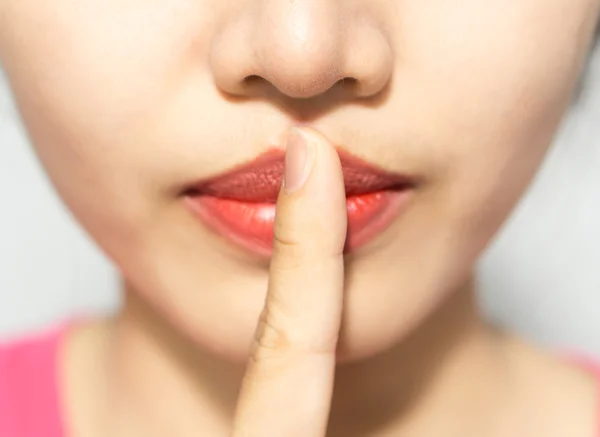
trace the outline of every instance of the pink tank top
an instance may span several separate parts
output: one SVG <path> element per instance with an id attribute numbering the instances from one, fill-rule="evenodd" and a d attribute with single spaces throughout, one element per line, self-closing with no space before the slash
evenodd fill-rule
<path id="1" fill-rule="evenodd" d="M 66 326 L 61 326 L 37 336 L 7 345 L 0 345 L 0 437 L 67 437 L 61 419 L 59 392 L 57 388 L 59 379 L 57 361 L 57 355 L 60 349 L 60 344 L 66 330 Z"/>
<path id="2" fill-rule="evenodd" d="M 60 379 L 57 363 L 61 342 L 68 327 L 61 326 L 43 334 L 20 342 L 7 345 L 0 345 L 0 437 L 68 437 L 62 420 L 61 401 L 58 388 Z M 600 364 L 577 359 L 583 366 L 588 368 L 598 376 L 598 385 L 600 394 Z M 600 429 L 596 435 L 600 436 Z"/>

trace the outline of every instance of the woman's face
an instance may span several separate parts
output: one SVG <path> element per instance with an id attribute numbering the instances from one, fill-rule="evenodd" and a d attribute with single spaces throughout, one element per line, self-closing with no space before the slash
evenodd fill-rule
<path id="1" fill-rule="evenodd" d="M 60 1 L 0 0 L 0 54 L 24 119 L 41 160 L 68 206 L 120 269 L 131 286 L 175 326 L 205 348 L 240 359 L 247 350 L 265 294 L 268 274 L 265 260 L 214 233 L 187 208 L 181 193 L 190 183 L 216 176 L 275 147 L 282 147 L 287 129 L 298 123 L 313 126 L 341 148 L 383 169 L 412 176 L 420 181 L 403 213 L 376 237 L 347 256 L 347 309 L 341 347 L 345 359 L 355 359 L 379 352 L 405 336 L 442 298 L 466 283 L 476 258 L 506 217 L 535 172 L 568 103 L 589 46 L 600 9 L 598 0 L 235 0 L 64 0 Z"/>

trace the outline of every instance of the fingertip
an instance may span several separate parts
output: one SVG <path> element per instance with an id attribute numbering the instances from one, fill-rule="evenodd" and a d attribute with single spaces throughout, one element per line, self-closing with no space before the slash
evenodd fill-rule
<path id="1" fill-rule="evenodd" d="M 347 212 L 344 180 L 340 158 L 333 144 L 321 133 L 311 127 L 295 127 L 291 134 L 301 136 L 306 145 L 312 160 L 312 167 L 304 185 L 294 200 L 298 208 L 294 208 L 299 214 L 310 215 L 309 221 L 313 223 L 312 232 L 305 228 L 305 238 L 319 238 L 321 242 L 327 244 L 332 251 L 342 253 L 345 244 L 347 229 Z"/>
<path id="2" fill-rule="evenodd" d="M 291 194 L 303 187 L 307 181 L 310 175 L 314 161 L 314 141 L 312 141 L 298 128 L 292 128 L 288 136 L 285 155 L 285 168 L 283 182 L 283 187 L 287 194 Z"/>

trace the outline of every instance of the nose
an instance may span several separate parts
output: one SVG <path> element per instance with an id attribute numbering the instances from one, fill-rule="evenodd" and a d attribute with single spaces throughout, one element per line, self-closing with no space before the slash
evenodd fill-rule
<path id="1" fill-rule="evenodd" d="M 377 25 L 378 20 L 368 14 L 368 2 L 350 2 L 335 0 L 260 0 L 255 2 L 246 2 L 249 6 L 228 19 L 215 38 L 211 47 L 210 66 L 216 85 L 225 93 L 236 96 L 254 96 L 265 91 L 265 87 L 274 88 L 290 98 L 305 99 L 323 94 L 336 85 L 348 89 L 357 97 L 367 97 L 376 95 L 384 88 L 390 79 L 393 67 L 392 50 L 384 33 Z M 360 3 L 367 12 L 354 10 L 350 6 Z"/>

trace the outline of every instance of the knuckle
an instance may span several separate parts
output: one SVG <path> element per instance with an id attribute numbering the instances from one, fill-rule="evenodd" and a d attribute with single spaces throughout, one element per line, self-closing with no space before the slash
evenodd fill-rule
<path id="1" fill-rule="evenodd" d="M 298 268 L 302 265 L 305 258 L 306 250 L 300 243 L 292 239 L 286 238 L 286 236 L 275 232 L 273 249 L 274 253 L 273 259 L 275 262 L 274 267 L 285 270 L 293 270 Z"/>
<path id="2" fill-rule="evenodd" d="M 275 326 L 266 322 L 261 328 L 261 335 L 255 339 L 256 345 L 252 359 L 256 362 L 265 361 L 276 356 L 280 356 L 283 351 L 289 350 L 290 343 L 288 338 L 283 331 L 280 330 Z"/>
<path id="3" fill-rule="evenodd" d="M 269 370 L 275 374 L 278 366 L 283 366 L 287 357 L 291 359 L 295 357 L 304 356 L 325 355 L 335 353 L 340 333 L 337 330 L 327 335 L 310 327 L 298 330 L 293 328 L 294 325 L 304 325 L 301 321 L 295 319 L 293 313 L 277 300 L 271 296 L 260 317 L 250 356 L 252 364 L 261 363 L 264 368 L 264 363 L 270 363 Z"/>
<path id="4" fill-rule="evenodd" d="M 279 323 L 274 320 L 271 304 L 267 304 L 260 317 L 257 330 L 254 339 L 250 356 L 250 360 L 253 364 L 266 362 L 275 358 L 279 358 L 285 353 L 291 351 L 292 345 L 289 336 Z"/>
<path id="5" fill-rule="evenodd" d="M 273 298 L 271 298 L 269 303 L 266 305 L 259 322 L 260 326 L 256 340 L 258 347 L 263 350 L 281 351 L 290 349 L 290 339 L 282 325 L 282 324 L 276 320 L 282 317 L 275 317 L 273 309 Z"/>
<path id="6" fill-rule="evenodd" d="M 341 244 L 339 248 L 329 243 L 328 238 L 318 236 L 324 234 L 315 230 L 309 229 L 304 234 L 302 239 L 290 231 L 274 232 L 273 253 L 273 259 L 276 267 L 286 270 L 292 270 L 307 265 L 318 264 L 329 259 L 339 260 L 344 255 L 344 248 Z"/>
<path id="7" fill-rule="evenodd" d="M 300 232 L 295 228 L 299 227 L 290 222 L 290 220 L 285 221 L 283 220 L 277 220 L 277 217 L 274 224 L 274 236 L 275 242 L 282 245 L 282 246 L 299 247 L 301 243 Z"/>
<path id="8" fill-rule="evenodd" d="M 295 226 L 291 223 L 276 220 L 275 224 L 273 245 L 274 257 L 279 263 L 279 259 L 283 260 L 281 267 L 285 269 L 292 269 L 307 263 L 330 259 L 338 260 L 344 256 L 345 243 L 346 237 L 346 230 L 326 230 L 318 223 L 312 223 L 310 220 L 302 226 Z"/>

